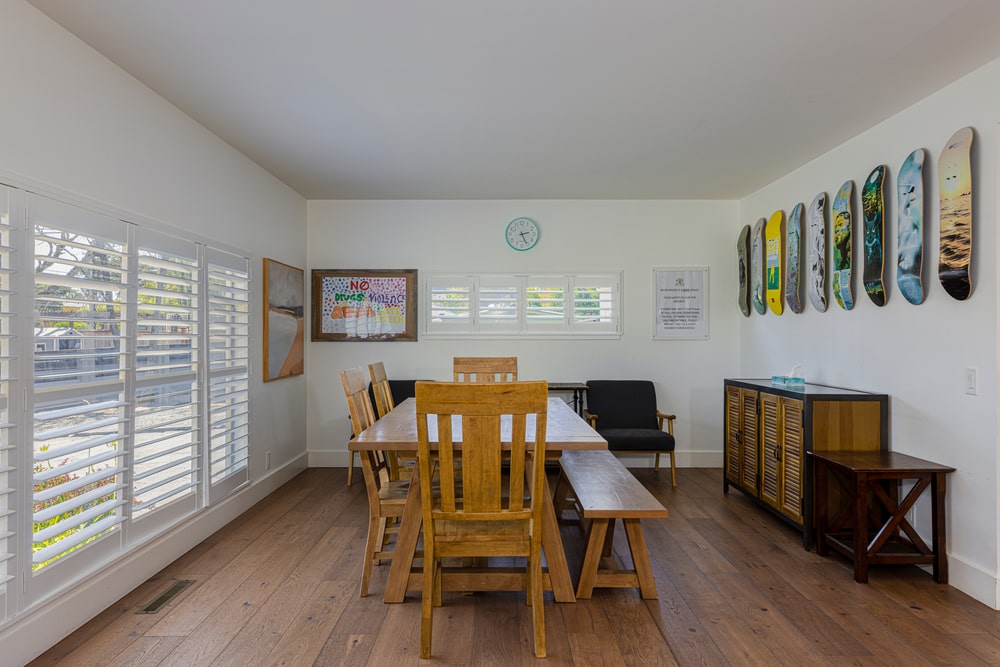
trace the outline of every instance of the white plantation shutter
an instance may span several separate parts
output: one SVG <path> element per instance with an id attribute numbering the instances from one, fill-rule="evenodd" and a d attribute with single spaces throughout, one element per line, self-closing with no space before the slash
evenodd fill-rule
<path id="1" fill-rule="evenodd" d="M 478 336 L 507 337 L 568 337 L 615 338 L 621 335 L 621 272 L 617 273 L 520 275 L 510 274 L 424 274 L 425 334 L 434 337 L 474 337 Z"/>
<path id="2" fill-rule="evenodd" d="M 210 500 L 214 501 L 249 481 L 249 412 L 250 390 L 249 363 L 249 265 L 245 258 L 213 249 L 207 249 L 209 336 L 208 340 L 209 378 L 209 438 Z"/>
<path id="3" fill-rule="evenodd" d="M 567 330 L 567 297 L 569 293 L 569 281 L 567 277 L 561 276 L 528 276 L 525 281 L 525 331 L 530 332 L 562 332 Z"/>
<path id="4" fill-rule="evenodd" d="M 194 243 L 141 228 L 137 233 L 138 303 L 136 309 L 136 362 L 132 491 L 132 514 L 137 522 L 152 514 L 181 515 L 196 508 L 200 477 L 201 415 L 198 385 L 199 353 L 200 260 L 198 247 Z"/>
<path id="5" fill-rule="evenodd" d="M 11 221 L 11 189 L 0 184 L 0 622 L 10 617 L 16 609 L 13 600 L 16 594 L 13 583 L 17 570 L 17 498 L 15 494 L 19 486 L 16 447 L 16 408 L 12 390 L 15 380 L 17 356 L 15 347 L 16 337 L 13 328 L 15 324 L 14 304 L 17 254 L 15 244 L 18 238 Z"/>
<path id="6" fill-rule="evenodd" d="M 126 514 L 124 489 L 125 455 L 127 450 L 125 380 L 127 365 L 124 310 L 127 306 L 127 229 L 125 223 L 30 194 L 28 198 L 28 221 L 34 233 L 34 336 L 33 567 L 39 569 L 62 558 L 74 550 L 117 531 Z"/>
<path id="7" fill-rule="evenodd" d="M 617 275 L 581 275 L 572 277 L 572 320 L 571 325 L 574 332 L 614 332 L 618 330 L 618 309 L 616 305 L 620 299 L 619 293 L 620 287 Z"/>
<path id="8" fill-rule="evenodd" d="M 429 312 L 427 319 L 427 330 L 432 332 L 447 333 L 468 333 L 474 331 L 473 303 L 476 283 L 474 277 L 463 275 L 433 275 L 428 278 L 427 285 Z"/>
<path id="9" fill-rule="evenodd" d="M 479 277 L 478 302 L 479 330 L 483 332 L 510 332 L 515 333 L 520 330 L 520 287 L 518 277 L 502 275 L 485 275 Z"/>

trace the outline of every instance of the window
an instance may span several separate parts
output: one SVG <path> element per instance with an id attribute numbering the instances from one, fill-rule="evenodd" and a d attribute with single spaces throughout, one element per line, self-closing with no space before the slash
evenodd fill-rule
<path id="1" fill-rule="evenodd" d="M 161 533 L 200 508 L 249 482 L 250 346 L 250 276 L 248 259 L 147 226 L 141 226 L 0 184 L 0 621 L 109 562 L 136 544 Z M 16 371 L 23 367 L 28 376 L 19 386 Z M 14 317 L 20 307 L 31 317 Z M 17 200 L 16 216 L 9 202 Z"/>
<path id="2" fill-rule="evenodd" d="M 0 620 L 9 617 L 14 611 L 13 599 L 17 593 L 13 584 L 18 570 L 16 552 L 18 528 L 16 518 L 18 479 L 17 454 L 15 447 L 18 407 L 13 404 L 16 394 L 12 391 L 14 384 L 15 309 L 12 303 L 15 292 L 16 260 L 17 254 L 14 246 L 15 236 L 10 217 L 11 189 L 0 184 Z"/>
<path id="3" fill-rule="evenodd" d="M 249 480 L 249 275 L 246 259 L 219 251 L 212 251 L 208 262 L 209 370 L 210 413 L 209 418 L 210 442 L 209 450 L 211 486 L 211 499 L 221 497 Z"/>
<path id="4" fill-rule="evenodd" d="M 596 274 L 547 274 L 525 275 L 497 274 L 429 274 L 425 279 L 425 336 L 459 336 L 616 337 L 620 336 L 621 274 L 617 273 Z"/>

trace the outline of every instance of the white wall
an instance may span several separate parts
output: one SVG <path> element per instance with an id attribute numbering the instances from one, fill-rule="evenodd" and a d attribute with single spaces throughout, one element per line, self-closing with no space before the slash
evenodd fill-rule
<path id="1" fill-rule="evenodd" d="M 842 182 L 853 178 L 858 193 L 872 167 L 887 164 L 886 269 L 889 302 L 880 309 L 869 300 L 859 279 L 855 280 L 856 307 L 850 312 L 842 310 L 831 297 L 828 312 L 819 313 L 808 304 L 804 313 L 740 317 L 740 374 L 760 377 L 785 371 L 799 362 L 808 381 L 890 394 L 890 448 L 958 468 L 948 479 L 947 521 L 951 584 L 996 608 L 998 559 L 997 424 L 997 111 L 1000 107 L 1000 60 L 971 74 L 739 202 L 739 222 L 730 230 L 734 242 L 740 227 L 781 208 L 787 214 L 798 201 L 808 205 L 820 190 L 832 199 Z M 975 215 L 972 296 L 961 303 L 946 295 L 937 278 L 938 198 L 938 155 L 953 131 L 971 125 L 976 133 L 973 154 Z M 895 288 L 897 198 L 894 178 L 905 157 L 916 148 L 925 147 L 925 302 L 917 307 L 908 303 Z M 965 395 L 964 370 L 971 367 L 979 370 L 979 395 Z M 860 266 L 860 196 L 855 197 L 854 266 Z M 916 509 L 919 531 L 929 536 L 929 505 L 926 501 Z M 846 95 L 845 104 L 865 103 Z"/>
<path id="2" fill-rule="evenodd" d="M 308 443 L 311 465 L 345 465 L 350 426 L 338 371 L 382 359 L 390 377 L 450 380 L 453 355 L 513 355 L 519 358 L 519 378 L 563 381 L 605 378 L 648 378 L 655 382 L 660 409 L 677 413 L 677 465 L 722 465 L 722 378 L 737 371 L 737 310 L 733 307 L 735 270 L 728 230 L 737 215 L 735 202 L 668 201 L 309 201 L 309 269 L 415 268 L 419 271 L 463 271 L 478 272 L 624 270 L 624 336 L 616 340 L 420 340 L 416 342 L 309 342 Z M 652 341 L 652 267 L 709 266 L 709 341 Z M 538 246 L 521 254 L 508 248 L 502 234 L 508 220 L 522 215 L 534 218 L 542 229 Z"/>
<path id="3" fill-rule="evenodd" d="M 151 219 L 250 251 L 252 276 L 258 280 L 264 255 L 299 267 L 306 265 L 305 200 L 21 0 L 4 0 L 0 5 L 0 81 L 4 81 L 0 116 L 0 180 L 57 195 L 69 193 Z M 9 664 L 21 664 L 103 609 L 244 510 L 305 465 L 305 377 L 264 384 L 260 381 L 262 350 L 253 349 L 253 364 L 252 477 L 259 482 L 222 506 L 207 512 L 118 566 L 114 578 L 95 577 L 45 608 L 36 609 L 0 631 L 0 648 Z M 253 340 L 261 340 L 260 304 L 254 303 Z M 272 470 L 264 471 L 264 450 L 272 453 Z"/>

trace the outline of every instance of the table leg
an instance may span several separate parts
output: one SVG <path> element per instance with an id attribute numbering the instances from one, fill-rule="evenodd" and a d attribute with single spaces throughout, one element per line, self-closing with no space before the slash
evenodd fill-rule
<path id="1" fill-rule="evenodd" d="M 400 527 L 384 595 L 384 603 L 403 603 L 421 529 L 422 519 L 419 462 L 415 462 L 405 506 L 400 521 Z"/>
<path id="2" fill-rule="evenodd" d="M 946 542 L 945 513 L 946 473 L 933 473 L 931 484 L 932 500 L 932 548 L 934 553 L 933 572 L 933 577 L 936 582 L 943 584 L 948 583 L 948 568 Z"/>
<path id="3" fill-rule="evenodd" d="M 554 508 L 552 493 L 547 479 L 543 479 L 544 486 L 542 497 L 542 547 L 555 601 L 560 602 L 575 602 L 576 599 Z"/>
<path id="4" fill-rule="evenodd" d="M 868 513 L 867 509 L 868 475 L 864 473 L 856 473 L 854 476 L 855 480 L 854 505 L 854 527 L 853 531 L 854 543 L 854 576 L 856 581 L 860 583 L 867 583 L 868 579 Z"/>
<path id="5" fill-rule="evenodd" d="M 827 480 L 828 472 L 825 464 L 813 460 L 814 482 L 815 536 L 815 543 L 817 554 L 821 556 L 827 556 L 827 547 L 825 539 L 825 535 L 828 529 L 828 514 L 829 510 Z"/>

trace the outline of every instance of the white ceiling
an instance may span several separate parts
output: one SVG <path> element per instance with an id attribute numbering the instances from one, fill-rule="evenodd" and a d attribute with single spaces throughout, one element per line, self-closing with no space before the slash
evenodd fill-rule
<path id="1" fill-rule="evenodd" d="M 1000 56 L 1000 1 L 988 0 L 182 0 L 28 0 L 52 18 L 308 199 L 347 198 L 740 198 L 890 116 L 960 76 Z M 914 147 L 928 139 L 914 136 Z"/>

